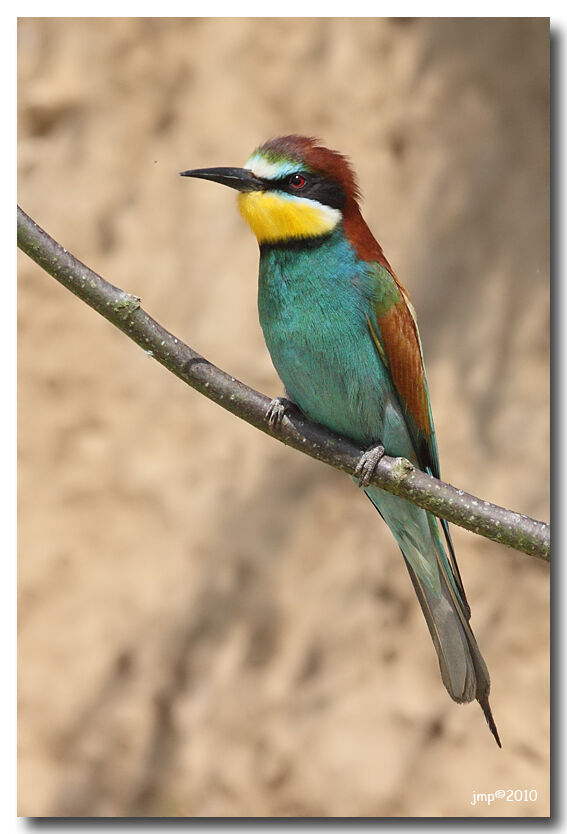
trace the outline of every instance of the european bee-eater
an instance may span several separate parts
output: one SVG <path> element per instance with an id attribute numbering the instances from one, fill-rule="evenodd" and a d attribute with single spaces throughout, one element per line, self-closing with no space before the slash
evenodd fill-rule
<path id="1" fill-rule="evenodd" d="M 367 448 L 357 470 L 361 485 L 399 544 L 437 652 L 442 679 L 451 697 L 459 703 L 478 700 L 499 747 L 500 742 L 489 704 L 490 678 L 469 622 L 470 614 L 447 523 L 442 521 L 443 540 L 436 517 L 422 509 L 369 483 L 374 468 L 383 454 L 405 457 L 421 470 L 440 477 L 438 453 L 416 317 L 409 298 L 364 220 L 359 207 L 360 194 L 352 167 L 342 154 L 320 146 L 314 138 L 292 135 L 269 140 L 252 153 L 244 168 L 213 168 L 184 171 L 181 175 L 216 181 L 237 190 L 239 210 L 256 236 L 260 249 L 258 308 L 260 321 L 270 355 L 290 400 L 315 421 Z M 267 416 L 272 423 L 282 419 L 287 401 L 279 398 L 271 403 Z"/>

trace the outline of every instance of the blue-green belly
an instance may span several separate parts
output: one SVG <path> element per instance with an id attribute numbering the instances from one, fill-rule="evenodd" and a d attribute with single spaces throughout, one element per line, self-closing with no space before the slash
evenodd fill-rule
<path id="1" fill-rule="evenodd" d="M 381 359 L 370 335 L 367 318 L 371 313 L 375 278 L 369 274 L 367 265 L 356 257 L 347 241 L 337 233 L 319 248 L 305 250 L 272 248 L 262 251 L 258 299 L 260 319 L 268 349 L 275 367 L 285 386 L 288 395 L 312 419 L 366 447 L 381 440 L 389 454 L 413 457 L 412 445 L 388 371 Z"/>

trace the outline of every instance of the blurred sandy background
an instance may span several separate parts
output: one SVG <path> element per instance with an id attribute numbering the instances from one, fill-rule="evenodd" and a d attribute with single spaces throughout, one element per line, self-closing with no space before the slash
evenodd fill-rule
<path id="1" fill-rule="evenodd" d="M 457 529 L 453 532 L 477 635 L 493 677 L 492 704 L 505 749 L 496 749 L 477 704 L 459 708 L 447 697 L 423 618 L 397 548 L 378 515 L 347 478 L 263 436 L 186 387 L 20 254 L 19 299 L 19 658 L 20 815 L 136 816 L 537 816 L 549 813 L 549 590 L 547 565 Z M 23 208 L 65 246 L 107 279 L 140 296 L 149 313 L 218 365 L 271 396 L 282 392 L 262 340 L 256 312 L 257 247 L 227 188 L 177 177 L 187 167 L 242 164 L 257 143 L 287 131 L 314 134 L 351 156 L 363 187 L 366 217 L 418 308 L 445 479 L 480 496 L 540 518 L 548 519 L 548 29 L 547 20 L 23 19 L 19 27 L 19 201 Z M 473 794 L 501 789 L 536 790 L 538 801 L 471 805 Z"/>

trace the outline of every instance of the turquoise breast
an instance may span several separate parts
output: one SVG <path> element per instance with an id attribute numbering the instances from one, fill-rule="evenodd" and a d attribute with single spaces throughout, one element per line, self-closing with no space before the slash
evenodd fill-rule
<path id="1" fill-rule="evenodd" d="M 340 228 L 318 245 L 261 247 L 258 303 L 260 320 L 268 350 L 289 397 L 312 419 L 366 447 L 381 439 L 390 455 L 412 455 L 412 447 L 390 376 L 379 355 L 370 335 L 367 318 L 372 312 L 372 304 L 376 288 L 376 278 L 365 262 L 360 261 Z"/>

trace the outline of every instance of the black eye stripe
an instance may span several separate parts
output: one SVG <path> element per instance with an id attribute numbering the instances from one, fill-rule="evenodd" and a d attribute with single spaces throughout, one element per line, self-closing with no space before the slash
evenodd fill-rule
<path id="1" fill-rule="evenodd" d="M 268 179 L 264 178 L 267 190 L 273 190 L 290 191 L 292 187 L 290 185 L 289 181 L 291 176 L 293 176 L 298 173 L 306 179 L 306 184 L 303 188 L 307 188 L 313 182 L 314 176 L 303 172 L 293 172 L 295 173 L 274 179 Z"/>
<path id="2" fill-rule="evenodd" d="M 301 189 L 295 188 L 290 184 L 290 178 L 293 174 L 275 179 L 264 179 L 266 190 L 277 190 L 317 201 L 330 207 L 343 210 L 346 200 L 345 192 L 339 183 L 310 172 L 299 171 L 294 173 L 298 173 L 307 180 Z"/>

